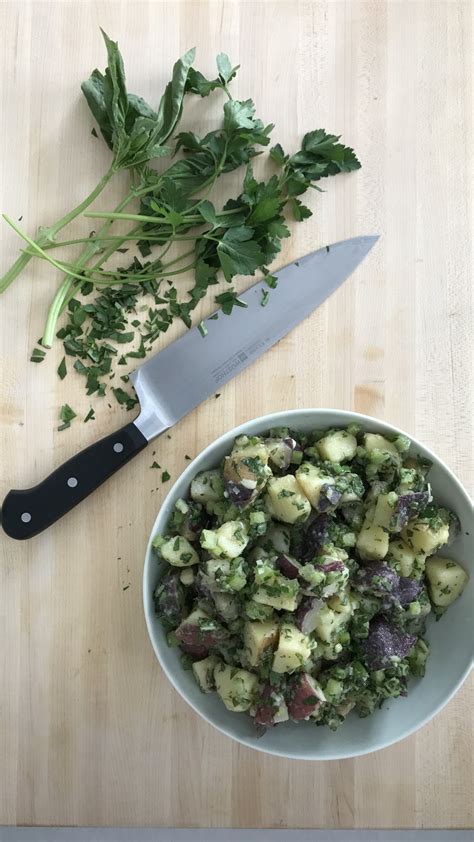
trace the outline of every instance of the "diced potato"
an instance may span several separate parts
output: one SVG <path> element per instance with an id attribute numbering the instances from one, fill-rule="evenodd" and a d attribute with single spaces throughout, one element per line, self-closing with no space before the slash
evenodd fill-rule
<path id="1" fill-rule="evenodd" d="M 244 632 L 244 645 L 250 666 L 257 666 L 263 654 L 269 647 L 273 647 L 278 638 L 279 627 L 277 623 L 271 622 L 251 622 L 249 621 L 245 623 Z"/>
<path id="2" fill-rule="evenodd" d="M 250 459 L 257 459 L 265 465 L 268 463 L 269 455 L 269 450 L 263 441 L 256 444 L 240 445 L 236 444 L 232 451 L 231 456 L 241 458 L 246 457 Z"/>
<path id="3" fill-rule="evenodd" d="M 288 702 L 288 712 L 292 719 L 296 721 L 307 719 L 314 714 L 316 710 L 326 698 L 325 695 L 317 681 L 310 675 L 304 672 L 300 672 L 294 678 L 290 686 L 290 690 Z"/>
<path id="4" fill-rule="evenodd" d="M 269 620 L 273 619 L 274 615 L 273 607 L 266 604 L 255 602 L 252 598 L 245 603 L 244 608 L 245 614 L 249 619 L 263 622 Z"/>
<path id="5" fill-rule="evenodd" d="M 333 462 L 341 462 L 353 458 L 357 449 L 357 440 L 353 435 L 344 430 L 340 430 L 328 434 L 315 443 L 321 459 Z"/>
<path id="6" fill-rule="evenodd" d="M 364 436 L 364 445 L 367 451 L 371 452 L 375 450 L 379 450 L 384 453 L 387 453 L 398 458 L 399 458 L 399 454 L 395 445 L 383 436 L 379 434 L 371 433 L 366 433 Z"/>
<path id="7" fill-rule="evenodd" d="M 298 484 L 313 508 L 318 509 L 321 491 L 321 488 L 325 485 L 334 485 L 336 480 L 332 477 L 327 475 L 316 466 L 308 462 L 304 462 L 298 469 L 295 476 Z"/>
<path id="8" fill-rule="evenodd" d="M 213 599 L 217 614 L 224 622 L 231 623 L 239 617 L 240 610 L 240 606 L 235 596 L 231 593 L 217 592 L 213 592 Z"/>
<path id="9" fill-rule="evenodd" d="M 272 473 L 267 464 L 269 456 L 268 450 L 263 443 L 234 449 L 231 455 L 226 457 L 224 461 L 223 475 L 226 487 L 230 500 L 238 505 L 243 503 L 247 504 L 255 499 L 266 483 L 268 478 Z"/>
<path id="10" fill-rule="evenodd" d="M 275 518 L 286 523 L 292 523 L 304 521 L 308 518 L 311 510 L 310 504 L 306 496 L 302 493 L 301 489 L 294 476 L 290 475 L 286 475 L 282 477 L 269 479 L 267 486 L 267 493 L 268 508 Z"/>
<path id="11" fill-rule="evenodd" d="M 281 626 L 280 631 L 279 643 L 273 659 L 273 671 L 281 674 L 292 672 L 306 663 L 310 657 L 313 648 L 309 639 L 306 635 L 302 634 L 296 626 L 290 623 L 286 623 Z"/>
<path id="12" fill-rule="evenodd" d="M 200 541 L 202 548 L 206 550 L 215 558 L 224 557 L 230 559 L 234 559 L 241 555 L 247 545 L 249 539 L 245 525 L 242 521 L 228 521 L 215 530 L 202 530 Z"/>
<path id="13" fill-rule="evenodd" d="M 290 580 L 277 570 L 273 566 L 268 560 L 258 559 L 255 564 L 255 572 L 254 579 L 257 589 L 253 597 L 255 602 L 282 610 L 295 611 L 297 603 L 297 598 L 300 588 L 297 580 Z"/>
<path id="14" fill-rule="evenodd" d="M 394 512 L 395 506 L 389 503 L 389 494 L 380 494 L 377 498 L 376 505 L 373 517 L 373 526 L 380 527 L 384 529 L 389 529 L 390 522 Z"/>
<path id="15" fill-rule="evenodd" d="M 361 557 L 366 560 L 382 560 L 386 555 L 388 550 L 389 536 L 382 528 L 364 524 L 360 533 L 357 539 L 356 547 Z"/>
<path id="16" fill-rule="evenodd" d="M 289 720 L 289 715 L 287 706 L 285 701 L 282 699 L 277 711 L 275 713 L 273 719 L 273 724 L 278 724 Z"/>
<path id="17" fill-rule="evenodd" d="M 175 633 L 182 649 L 198 658 L 204 658 L 209 654 L 209 650 L 228 639 L 228 631 L 217 621 L 200 608 L 196 608 L 182 621 L 176 630 Z"/>
<path id="18" fill-rule="evenodd" d="M 259 539 L 259 545 L 270 551 L 275 551 L 279 553 L 288 553 L 290 548 L 290 532 L 289 528 L 275 523 L 276 524 L 271 525 L 263 538 Z"/>
<path id="19" fill-rule="evenodd" d="M 253 601 L 265 605 L 270 606 L 278 610 L 295 611 L 297 606 L 297 597 L 299 590 L 298 583 L 293 579 L 289 584 L 291 588 L 286 588 L 278 594 L 270 595 L 263 585 L 257 589 L 253 596 Z"/>
<path id="20" fill-rule="evenodd" d="M 192 665 L 194 676 L 197 683 L 202 692 L 208 693 L 215 689 L 214 675 L 214 671 L 220 659 L 215 655 L 210 655 L 206 658 L 199 661 L 195 661 Z"/>
<path id="21" fill-rule="evenodd" d="M 260 698 L 257 706 L 255 710 L 254 719 L 255 723 L 267 727 L 289 720 L 289 715 L 287 705 L 283 693 L 270 684 L 264 684 L 260 691 Z"/>
<path id="22" fill-rule="evenodd" d="M 256 697 L 258 685 L 258 680 L 257 676 L 250 672 L 242 669 L 238 669 L 223 663 L 219 663 L 214 670 L 214 678 L 217 692 L 227 708 L 232 711 L 237 712 L 242 712 L 248 710 L 252 705 Z"/>
<path id="23" fill-rule="evenodd" d="M 201 503 L 216 502 L 223 499 L 224 488 L 222 478 L 219 470 L 210 470 L 199 473 L 191 482 L 190 494 L 192 499 Z"/>
<path id="24" fill-rule="evenodd" d="M 207 561 L 202 564 L 202 568 L 205 576 L 205 583 L 211 590 L 234 593 L 242 590 L 246 584 L 245 564 L 243 558 L 238 557 L 234 559 L 222 558 Z"/>
<path id="25" fill-rule="evenodd" d="M 366 560 L 382 560 L 386 555 L 388 550 L 389 540 L 389 533 L 381 526 L 374 526 L 373 521 L 376 510 L 376 506 L 370 506 L 367 511 L 363 525 L 357 539 L 356 546 L 358 552 L 361 557 Z"/>
<path id="26" fill-rule="evenodd" d="M 317 618 L 315 631 L 318 637 L 326 643 L 331 642 L 337 632 L 339 632 L 348 622 L 353 613 L 354 603 L 348 598 L 343 601 L 338 597 L 334 595 L 320 610 Z"/>
<path id="27" fill-rule="evenodd" d="M 437 556 L 434 556 L 426 560 L 426 574 L 429 585 L 429 593 L 433 603 L 439 607 L 446 608 L 460 596 L 469 578 L 463 567 L 456 562 L 450 559 Z"/>
<path id="28" fill-rule="evenodd" d="M 168 538 L 158 549 L 163 559 L 175 567 L 188 567 L 199 563 L 200 559 L 196 551 L 186 538 L 179 536 Z"/>
<path id="29" fill-rule="evenodd" d="M 449 538 L 449 524 L 443 524 L 437 529 L 430 528 L 429 523 L 421 521 L 415 521 L 410 523 L 402 530 L 401 535 L 403 541 L 407 544 L 417 553 L 422 553 L 427 556 L 431 555 L 439 548 L 447 543 Z"/>
<path id="30" fill-rule="evenodd" d="M 397 540 L 389 542 L 388 555 L 389 559 L 395 561 L 400 576 L 407 577 L 411 577 L 415 569 L 416 556 L 413 550 L 402 540 Z"/>
<path id="31" fill-rule="evenodd" d="M 194 580 L 194 571 L 190 568 L 183 568 L 179 575 L 181 583 L 186 586 L 190 586 Z"/>

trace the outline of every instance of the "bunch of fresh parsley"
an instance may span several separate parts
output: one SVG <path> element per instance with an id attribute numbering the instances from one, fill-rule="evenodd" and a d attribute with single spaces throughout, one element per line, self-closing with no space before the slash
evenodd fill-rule
<path id="1" fill-rule="evenodd" d="M 255 180 L 251 160 L 269 144 L 273 125 L 265 125 L 255 115 L 254 102 L 233 100 L 229 87 L 238 70 L 223 53 L 217 57 L 217 78 L 210 80 L 193 68 L 194 50 L 190 50 L 176 63 L 157 110 L 127 90 L 123 62 L 118 46 L 103 33 L 109 59 L 105 73 L 95 70 L 81 88 L 112 156 L 111 165 L 94 190 L 73 210 L 50 227 L 41 227 L 36 238 L 29 238 L 8 216 L 3 216 L 28 245 L 0 282 L 2 293 L 34 256 L 46 260 L 65 275 L 48 311 L 41 345 L 48 349 L 56 336 L 63 341 L 65 355 L 57 371 L 62 379 L 67 373 L 66 357 L 73 357 L 73 368 L 85 378 L 87 395 L 105 396 L 107 385 L 131 358 L 143 358 L 177 316 L 190 328 L 193 310 L 222 273 L 229 285 L 236 275 L 252 275 L 261 270 L 270 290 L 278 281 L 268 268 L 280 251 L 282 239 L 290 236 L 287 217 L 300 222 L 312 215 L 300 198 L 322 178 L 360 168 L 355 152 L 321 129 L 305 134 L 299 152 L 288 156 L 278 143 L 269 150 L 276 172 L 266 181 Z M 187 95 L 206 97 L 217 90 L 225 95 L 221 125 L 201 137 L 191 131 L 176 133 Z M 125 169 L 130 173 L 130 190 L 112 212 L 86 212 L 114 175 Z M 240 195 L 229 198 L 220 209 L 208 197 L 218 178 L 242 166 L 246 167 Z M 101 221 L 101 227 L 82 239 L 58 240 L 59 232 L 82 213 Z M 112 269 L 103 266 L 114 254 L 127 252 L 131 244 L 140 252 L 126 267 Z M 228 290 L 214 297 L 226 315 L 236 306 L 244 306 L 231 285 Z M 83 253 L 72 262 L 51 257 L 51 250 L 84 243 Z M 115 399 L 130 410 L 137 400 L 121 387 L 110 383 Z M 193 272 L 194 284 L 182 297 L 173 281 L 178 275 Z M 177 153 L 181 155 L 160 171 L 150 166 L 150 161 Z M 130 221 L 130 229 L 121 235 L 109 233 L 116 219 Z M 45 352 L 36 347 L 31 360 L 41 362 Z M 173 244 L 180 246 L 178 257 L 166 259 Z M 66 323 L 57 331 L 57 321 L 66 312 Z M 133 341 L 139 336 L 132 350 L 119 350 Z M 261 304 L 265 306 L 270 292 L 264 292 Z M 137 206 L 133 213 L 126 210 L 133 201 Z M 62 420 L 69 426 L 72 410 Z M 146 317 L 138 318 L 146 303 Z M 174 135 L 174 146 L 166 145 Z M 118 374 L 126 384 L 129 377 Z"/>

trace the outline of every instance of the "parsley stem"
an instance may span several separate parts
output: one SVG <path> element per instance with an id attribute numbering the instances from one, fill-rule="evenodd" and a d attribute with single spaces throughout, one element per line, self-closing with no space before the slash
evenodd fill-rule
<path id="1" fill-rule="evenodd" d="M 115 166 L 112 165 L 88 196 L 75 208 L 64 216 L 44 232 L 48 239 L 53 239 L 59 231 L 67 225 L 84 211 L 100 194 L 106 186 L 116 171 Z"/>
<path id="2" fill-rule="evenodd" d="M 115 273 L 97 270 L 100 274 L 100 277 L 89 278 L 96 284 L 119 284 L 123 282 L 130 283 L 140 283 L 145 281 L 154 280 L 161 277 L 165 278 L 185 273 L 195 267 L 196 261 L 188 264 L 183 267 L 169 271 L 169 268 L 189 256 L 194 254 L 194 249 L 192 249 L 169 262 L 158 270 L 152 273 L 142 274 L 138 272 L 134 274 L 128 274 L 122 278 Z"/>
<path id="3" fill-rule="evenodd" d="M 135 221 L 147 224 L 172 225 L 158 216 L 153 216 L 138 214 L 132 214 L 116 212 L 95 212 L 91 211 L 84 214 L 85 217 L 115 220 L 124 220 Z M 191 224 L 206 224 L 202 216 L 191 216 L 183 216 L 182 225 L 187 226 Z M 242 212 L 243 208 L 241 207 L 227 210 L 216 214 L 217 219 L 221 216 L 226 217 L 230 215 Z M 143 232 L 143 238 L 149 239 L 145 231 Z"/>
<path id="4" fill-rule="evenodd" d="M 159 245 L 164 245 L 163 240 L 168 235 L 154 235 L 143 230 L 137 234 L 133 234 L 129 232 L 125 235 L 111 235 L 100 238 L 102 244 L 115 242 L 119 245 L 128 241 L 146 240 L 152 243 L 156 242 Z M 56 241 L 53 243 L 49 243 L 42 248 L 46 251 L 57 248 L 88 243 L 92 240 L 89 236 L 70 240 L 60 241 Z M 172 238 L 173 241 L 195 240 L 196 236 L 182 236 L 178 235 Z M 36 252 L 26 249 L 22 252 L 32 256 L 37 256 Z M 114 251 L 118 250 L 115 247 Z"/>
<path id="5" fill-rule="evenodd" d="M 48 228 L 42 229 L 35 240 L 30 240 L 31 246 L 37 245 L 40 249 L 53 239 L 59 231 L 75 218 L 81 214 L 98 196 L 103 190 L 115 173 L 115 167 L 112 165 L 88 196 L 70 212 L 58 220 L 55 224 Z M 4 292 L 26 266 L 34 254 L 24 251 L 0 280 L 0 294 Z M 9 220 L 4 216 L 7 221 Z"/>
<path id="6" fill-rule="evenodd" d="M 84 274 L 76 274 L 65 268 L 63 272 L 67 275 L 58 289 L 49 309 L 42 339 L 42 344 L 46 347 L 51 347 L 53 342 L 58 318 L 67 304 L 85 280 Z M 74 265 L 75 269 L 82 269 L 99 249 L 101 240 L 108 232 L 114 220 L 109 220 L 104 224 L 96 235 L 90 241 Z M 117 209 L 121 210 L 134 198 L 131 190 L 124 199 L 118 204 Z M 106 251 L 97 265 L 106 260 L 108 256 Z M 79 285 L 73 283 L 73 277 L 80 281 Z M 111 253 L 116 250 L 114 245 Z"/>
<path id="7" fill-rule="evenodd" d="M 89 212 L 84 214 L 85 217 L 116 220 L 127 220 L 148 223 L 159 224 L 171 224 L 162 219 L 157 216 L 150 216 L 138 214 L 132 214 L 116 212 L 101 212 L 98 211 L 94 212 Z"/>
<path id="8" fill-rule="evenodd" d="M 30 245 L 38 256 L 41 256 L 54 266 L 69 275 L 79 278 L 81 277 L 76 273 L 67 269 L 65 264 L 57 261 L 45 253 L 39 244 L 33 240 L 25 233 L 5 214 L 1 215 L 9 225 L 15 230 L 18 235 Z"/>

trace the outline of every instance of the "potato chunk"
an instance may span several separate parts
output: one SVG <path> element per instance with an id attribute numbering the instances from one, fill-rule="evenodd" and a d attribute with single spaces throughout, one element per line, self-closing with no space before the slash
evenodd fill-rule
<path id="1" fill-rule="evenodd" d="M 398 574 L 404 577 L 411 577 L 416 571 L 416 556 L 413 550 L 402 540 L 396 540 L 389 543 L 388 554 L 388 560 L 395 562 Z"/>
<path id="2" fill-rule="evenodd" d="M 296 478 L 298 485 L 314 509 L 319 510 L 323 510 L 321 503 L 321 493 L 323 489 L 332 488 L 335 484 L 335 478 L 327 475 L 318 467 L 308 462 L 304 462 L 298 469 L 296 473 Z M 330 506 L 324 506 L 325 509 Z"/>
<path id="3" fill-rule="evenodd" d="M 231 711 L 238 712 L 242 712 L 248 710 L 252 705 L 256 697 L 258 685 L 258 680 L 257 676 L 246 670 L 235 668 L 223 663 L 219 663 L 214 671 L 214 678 L 217 692 L 227 708 Z"/>
<path id="4" fill-rule="evenodd" d="M 321 459 L 339 463 L 354 458 L 357 448 L 357 440 L 353 435 L 344 430 L 340 430 L 329 433 L 318 441 L 316 445 L 318 451 Z"/>
<path id="5" fill-rule="evenodd" d="M 435 606 L 446 608 L 460 596 L 468 580 L 468 575 L 462 566 L 456 562 L 450 559 L 437 556 L 434 556 L 426 560 L 426 575 L 429 583 L 428 588 L 431 599 Z"/>
<path id="6" fill-rule="evenodd" d="M 303 494 L 299 485 L 294 476 L 290 475 L 277 478 L 271 478 L 267 484 L 267 500 L 269 505 L 269 509 L 275 518 L 286 523 L 294 523 L 298 521 L 305 521 L 308 517 L 311 511 L 311 507 L 307 497 Z"/>
<path id="7" fill-rule="evenodd" d="M 215 689 L 214 674 L 215 668 L 219 662 L 219 658 L 215 655 L 209 655 L 208 657 L 200 661 L 196 661 L 192 664 L 192 668 L 195 679 L 199 687 L 203 693 L 208 693 Z"/>
<path id="8" fill-rule="evenodd" d="M 277 623 L 271 622 L 251 622 L 249 621 L 245 623 L 244 632 L 244 645 L 248 659 L 248 663 L 252 666 L 257 666 L 267 649 L 274 646 L 278 638 L 279 627 Z"/>
<path id="9" fill-rule="evenodd" d="M 333 596 L 320 610 L 316 622 L 315 630 L 318 637 L 323 641 L 327 643 L 331 642 L 335 634 L 347 624 L 353 612 L 353 604 L 348 598 L 343 602 L 337 596 Z"/>
<path id="10" fill-rule="evenodd" d="M 357 539 L 356 546 L 358 552 L 362 559 L 367 560 L 382 560 L 387 554 L 389 542 L 389 534 L 383 526 L 378 525 L 374 525 L 374 518 L 376 510 L 376 506 L 370 506 L 366 513 L 363 525 Z"/>
<path id="11" fill-rule="evenodd" d="M 390 523 L 395 509 L 395 505 L 389 503 L 389 494 L 381 494 L 377 497 L 373 520 L 373 526 L 380 527 L 385 530 L 389 530 Z"/>
<path id="12" fill-rule="evenodd" d="M 188 567 L 197 564 L 200 560 L 196 551 L 186 538 L 179 536 L 168 538 L 158 549 L 163 559 L 173 566 L 178 567 Z"/>
<path id="13" fill-rule="evenodd" d="M 399 460 L 399 453 L 395 445 L 383 436 L 379 434 L 371 433 L 366 433 L 364 436 L 364 446 L 368 452 L 373 452 L 374 450 L 378 450 L 385 454 L 389 454 L 392 456 L 396 456 Z"/>
<path id="14" fill-rule="evenodd" d="M 242 521 L 227 521 L 216 530 L 211 530 L 203 529 L 200 538 L 201 547 L 206 550 L 215 558 L 223 557 L 229 559 L 233 559 L 239 557 L 245 549 L 249 540 L 245 525 Z"/>
<path id="15" fill-rule="evenodd" d="M 421 553 L 427 556 L 431 555 L 439 548 L 448 542 L 449 538 L 449 524 L 442 524 L 437 528 L 430 527 L 429 522 L 420 521 L 416 521 L 410 523 L 401 533 L 402 540 L 407 544 L 417 553 Z"/>
<path id="16" fill-rule="evenodd" d="M 300 632 L 296 626 L 290 623 L 286 623 L 281 626 L 278 648 L 275 653 L 273 661 L 273 670 L 279 674 L 292 672 L 306 663 L 311 654 L 312 648 L 311 643 L 308 637 Z"/>

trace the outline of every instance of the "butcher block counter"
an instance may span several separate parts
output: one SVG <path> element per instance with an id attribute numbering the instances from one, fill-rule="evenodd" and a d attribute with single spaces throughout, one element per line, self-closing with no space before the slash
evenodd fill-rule
<path id="1" fill-rule="evenodd" d="M 355 148 L 363 165 L 359 171 L 328 180 L 310 199 L 313 217 L 295 225 L 275 268 L 316 248 L 354 235 L 379 233 L 382 239 L 345 285 L 285 339 L 136 458 L 68 516 L 40 536 L 21 543 L 0 537 L 0 824 L 216 826 L 298 828 L 467 828 L 473 825 L 472 679 L 430 724 L 398 745 L 359 759 L 327 763 L 288 761 L 238 746 L 200 719 L 173 690 L 157 663 L 147 635 L 142 606 L 142 572 L 145 547 L 157 511 L 169 486 L 151 466 L 155 459 L 175 480 L 191 457 L 231 426 L 273 410 L 301 407 L 336 407 L 368 413 L 407 430 L 439 454 L 473 492 L 470 292 L 471 192 L 470 3 L 464 2 L 355 1 L 203 2 L 30 2 L 1 3 L 1 207 L 29 233 L 73 208 L 95 185 L 110 161 L 107 146 L 90 133 L 94 124 L 80 91 L 80 82 L 106 63 L 99 25 L 121 44 L 130 88 L 156 103 L 175 59 L 192 45 L 197 47 L 196 66 L 211 76 L 216 54 L 224 50 L 241 69 L 234 84 L 235 97 L 253 97 L 262 120 L 276 123 L 274 137 L 293 150 L 305 132 L 322 126 Z M 0 300 L 0 493 L 31 486 L 72 454 L 134 417 L 116 402 L 86 397 L 83 379 L 72 370 L 63 381 L 55 373 L 64 353 L 59 341 L 40 366 L 28 362 L 60 275 L 40 260 L 33 261 Z M 188 125 L 205 130 L 223 105 L 196 99 Z M 1 271 L 16 257 L 19 238 L 2 222 Z M 79 415 L 68 429 L 58 432 L 58 409 L 67 402 Z M 71 226 L 71 236 L 87 236 L 84 219 Z M 163 337 L 163 344 L 184 330 L 178 323 Z M 93 404 L 96 421 L 81 422 Z M 212 310 L 211 296 L 202 305 L 202 315 Z M 240 172 L 226 183 L 238 190 Z M 101 207 L 112 207 L 112 190 Z"/>

